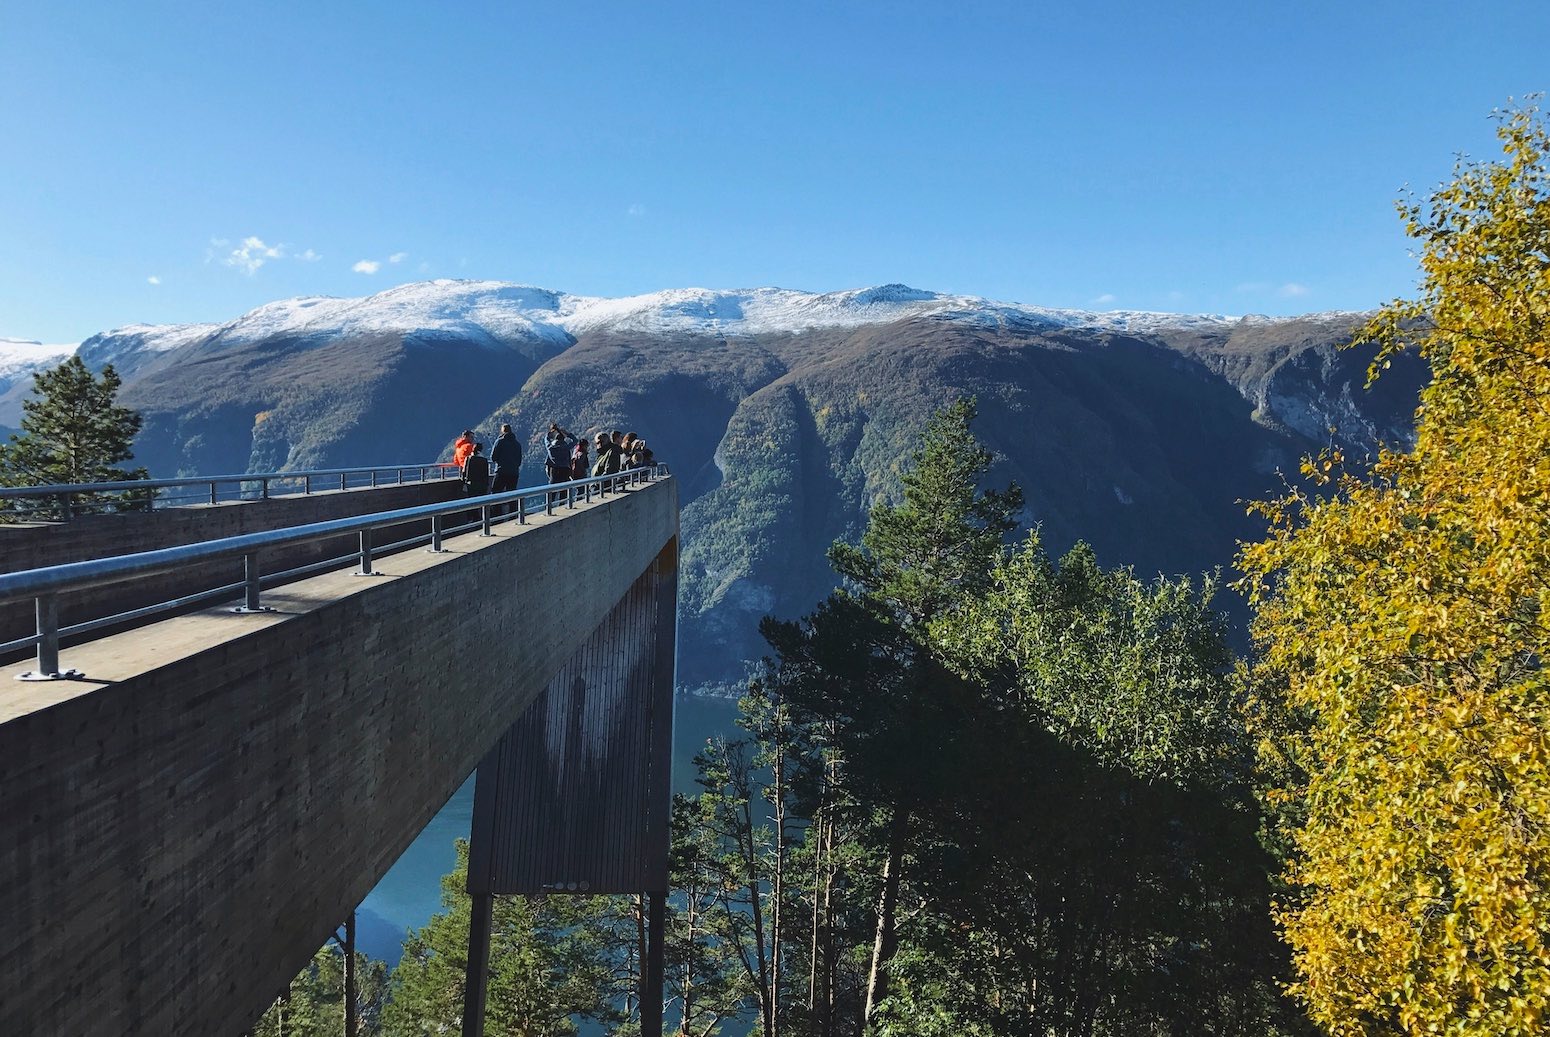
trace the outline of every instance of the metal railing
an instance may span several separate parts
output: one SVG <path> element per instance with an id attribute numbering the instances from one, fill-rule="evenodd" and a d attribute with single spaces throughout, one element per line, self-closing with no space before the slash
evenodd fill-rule
<path id="1" fill-rule="evenodd" d="M 10 513 L 21 518 L 48 513 L 66 522 L 84 509 L 145 508 L 240 500 L 268 499 L 275 484 L 306 494 L 324 490 L 343 490 L 458 478 L 461 470 L 451 462 L 294 471 L 233 474 L 179 478 L 48 485 L 16 488 L 0 487 L 0 500 L 39 501 L 35 509 L 17 508 Z M 169 494 L 163 491 L 197 487 L 200 492 Z M 119 495 L 118 499 L 100 499 L 101 494 Z M 84 495 L 92 499 L 77 500 Z"/>
<path id="2" fill-rule="evenodd" d="M 264 588 L 359 560 L 358 576 L 375 575 L 374 557 L 429 542 L 429 551 L 441 553 L 444 537 L 476 529 L 490 537 L 492 525 L 513 520 L 520 524 L 539 512 L 552 516 L 558 507 L 570 508 L 669 475 L 666 464 L 602 476 L 339 519 L 144 552 L 0 574 L 0 605 L 34 599 L 37 621 L 35 634 L 0 644 L 0 658 L 25 647 L 37 647 L 37 669 L 18 675 L 19 680 L 51 680 L 79 676 L 78 672 L 59 668 L 60 639 L 113 626 L 198 603 L 241 595 L 244 603 L 232 610 L 237 613 L 268 613 L 260 599 Z M 242 580 L 118 614 L 59 627 L 58 599 L 63 594 L 173 571 L 185 566 L 241 558 Z M 358 534 L 358 548 L 347 554 L 276 573 L 262 574 L 258 552 L 351 534 Z M 430 532 L 385 545 L 374 545 L 372 531 L 420 519 L 430 519 Z M 446 528 L 446 517 L 479 509 L 479 520 Z M 507 505 L 516 505 L 511 513 L 498 514 Z"/>

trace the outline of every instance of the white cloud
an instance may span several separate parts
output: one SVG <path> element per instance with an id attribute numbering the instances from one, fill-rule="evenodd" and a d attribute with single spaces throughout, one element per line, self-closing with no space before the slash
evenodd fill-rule
<path id="1" fill-rule="evenodd" d="M 147 283 L 154 286 L 162 284 L 160 277 L 155 275 L 147 276 Z"/>
<path id="2" fill-rule="evenodd" d="M 388 261 L 391 264 L 399 264 L 408 258 L 409 254 L 406 252 L 396 252 L 389 256 Z"/>
<path id="3" fill-rule="evenodd" d="M 1104 293 L 1088 301 L 1090 305 L 1106 305 L 1111 304 L 1117 301 L 1117 297 L 1111 293 Z"/>
<path id="4" fill-rule="evenodd" d="M 310 248 L 304 251 L 295 255 L 294 258 L 300 261 L 307 262 L 315 262 L 321 259 L 321 255 Z"/>
<path id="5" fill-rule="evenodd" d="M 429 263 L 425 261 L 421 261 L 417 268 L 419 273 L 426 273 L 430 271 L 431 267 Z"/>
<path id="6" fill-rule="evenodd" d="M 645 205 L 638 203 L 633 203 L 627 207 L 627 215 L 634 217 L 639 217 L 644 215 L 647 211 Z"/>
<path id="7" fill-rule="evenodd" d="M 270 246 L 257 236 L 250 236 L 243 239 L 239 247 L 231 250 L 221 261 L 225 265 L 239 269 L 251 276 L 270 260 L 284 258 L 286 245 Z M 224 248 L 228 243 L 221 239 L 212 239 L 212 244 Z"/>
<path id="8" fill-rule="evenodd" d="M 375 274 L 381 267 L 381 262 L 373 260 L 362 260 L 355 263 L 352 268 L 353 271 L 364 274 Z"/>
<path id="9" fill-rule="evenodd" d="M 1309 288 L 1302 284 L 1294 282 L 1288 282 L 1277 288 L 1277 294 L 1283 297 L 1292 298 L 1304 296 L 1309 293 Z"/>

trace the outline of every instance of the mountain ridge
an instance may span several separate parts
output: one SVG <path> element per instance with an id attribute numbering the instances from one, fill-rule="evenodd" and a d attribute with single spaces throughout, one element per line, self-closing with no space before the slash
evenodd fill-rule
<path id="1" fill-rule="evenodd" d="M 1406 356 L 1371 390 L 1364 389 L 1367 355 L 1343 348 L 1364 315 L 1341 313 L 1278 318 L 1057 311 L 888 285 L 833 293 L 684 289 L 604 301 L 504 282 L 444 281 L 401 286 L 364 298 L 279 300 L 222 324 L 132 327 L 95 336 L 80 347 L 84 359 L 121 365 L 124 401 L 145 417 L 135 457 L 156 475 L 424 461 L 444 452 L 464 426 L 489 439 L 503 421 L 513 424 L 527 445 L 526 485 L 542 482 L 538 438 L 552 420 L 579 433 L 617 428 L 641 433 L 679 478 L 682 510 L 680 679 L 689 687 L 729 687 L 763 650 L 756 631 L 760 615 L 799 615 L 835 585 L 823 555 L 828 542 L 858 535 L 870 507 L 897 494 L 898 477 L 931 410 L 964 395 L 979 399 L 978 433 L 997 457 L 990 482 L 1018 481 L 1027 496 L 1024 526 L 1038 526 L 1055 552 L 1085 538 L 1108 564 L 1129 563 L 1142 572 L 1199 572 L 1230 563 L 1236 542 L 1258 535 L 1241 502 L 1275 493 L 1302 456 L 1334 440 L 1353 457 L 1408 440 L 1424 364 Z M 576 545 L 580 573 L 593 545 Z"/>

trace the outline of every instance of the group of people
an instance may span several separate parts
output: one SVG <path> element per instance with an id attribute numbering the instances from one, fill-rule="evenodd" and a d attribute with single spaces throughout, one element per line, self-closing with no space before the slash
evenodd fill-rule
<path id="1" fill-rule="evenodd" d="M 552 422 L 544 437 L 546 482 L 554 484 L 596 476 L 612 475 L 633 469 L 653 467 L 656 463 L 653 452 L 635 432 L 597 432 L 590 443 L 596 456 L 589 454 L 589 441 L 569 432 Z M 465 493 L 473 497 L 516 489 L 523 455 L 522 446 L 508 423 L 504 425 L 486 457 L 483 443 L 474 440 L 472 429 L 465 429 L 454 445 L 453 459 L 461 471 Z"/>
<path id="2" fill-rule="evenodd" d="M 596 433 L 592 441 L 596 459 L 589 457 L 588 440 L 577 436 L 552 423 L 545 436 L 546 451 L 545 468 L 548 483 L 559 483 L 587 477 L 609 475 L 633 469 L 651 467 L 656 463 L 653 452 L 636 433 L 617 430 Z"/>

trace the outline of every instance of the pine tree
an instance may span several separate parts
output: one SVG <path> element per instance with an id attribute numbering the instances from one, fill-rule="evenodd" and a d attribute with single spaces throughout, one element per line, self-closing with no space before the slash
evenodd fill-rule
<path id="1" fill-rule="evenodd" d="M 23 402 L 22 432 L 0 447 L 0 485 L 15 487 L 50 484 L 112 482 L 147 478 L 145 468 L 126 470 L 114 466 L 133 457 L 132 443 L 143 422 L 138 412 L 115 403 L 121 380 L 110 364 L 104 368 L 99 380 L 78 357 L 72 356 L 56 368 L 34 374 L 34 396 Z M 87 494 L 75 497 L 78 504 L 112 503 L 115 507 L 148 507 L 151 497 L 146 490 L 127 495 Z"/>
<path id="2" fill-rule="evenodd" d="M 498 896 L 494 904 L 490 953 L 490 972 L 485 1021 L 487 1032 L 524 1037 L 555 1037 L 577 1033 L 579 1019 L 609 1023 L 612 1032 L 627 1023 L 619 1009 L 628 993 L 617 988 L 609 950 L 615 930 L 608 913 L 624 898 L 559 896 Z M 470 911 L 467 883 L 468 843 L 457 841 L 457 868 L 442 879 L 443 911 L 407 939 L 403 958 L 390 976 L 390 1001 L 383 1013 L 383 1033 L 391 1037 L 420 1037 L 425 1034 L 459 1032 L 463 1012 Z"/>
<path id="3" fill-rule="evenodd" d="M 789 698 L 805 724 L 829 731 L 855 799 L 874 814 L 866 841 L 882 862 L 863 1015 L 869 1022 L 889 990 L 889 965 L 898 947 L 897 916 L 914 824 L 926 803 L 950 795 L 956 725 L 970 690 L 943 665 L 931 636 L 931 625 L 986 587 L 1023 503 L 1020 490 L 980 491 L 976 486 L 993 459 L 969 429 L 977 409 L 973 400 L 964 398 L 934 414 L 901 481 L 902 502 L 874 506 L 859 546 L 836 542 L 828 554 L 833 567 L 848 583 L 802 624 L 765 622 L 763 632 L 794 675 Z"/>

